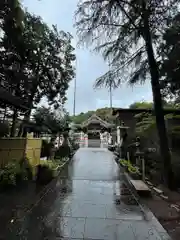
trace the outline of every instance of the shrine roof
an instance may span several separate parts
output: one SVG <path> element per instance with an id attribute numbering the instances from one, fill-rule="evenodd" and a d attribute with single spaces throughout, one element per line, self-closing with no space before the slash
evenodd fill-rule
<path id="1" fill-rule="evenodd" d="M 103 126 L 104 127 L 108 127 L 106 128 L 111 127 L 115 124 L 112 124 L 104 120 L 95 114 L 93 114 L 90 118 L 83 122 L 82 125 L 84 127 L 88 126 L 90 124 L 99 124 Z"/>

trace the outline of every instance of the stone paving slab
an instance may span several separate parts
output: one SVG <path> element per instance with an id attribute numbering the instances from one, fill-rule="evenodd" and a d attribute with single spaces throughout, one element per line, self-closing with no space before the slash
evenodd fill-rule
<path id="1" fill-rule="evenodd" d="M 20 219 L 8 226 L 4 239 L 15 239 L 37 240 L 46 239 L 50 240 L 61 239 L 69 239 L 120 240 L 167 240 L 168 235 L 166 235 L 158 221 L 148 212 L 149 216 L 149 220 L 145 220 L 141 207 L 129 190 L 124 177 L 119 173 L 119 169 L 113 158 L 112 152 L 107 151 L 103 152 L 102 149 L 100 151 L 92 149 L 80 149 L 75 156 L 73 162 L 70 166 L 66 178 L 61 179 L 61 176 L 52 187 L 46 196 L 22 219 Z M 120 200 L 118 206 L 116 203 L 116 196 L 117 186 L 120 186 L 119 194 Z M 61 191 L 66 188 L 65 192 Z M 97 179 L 98 176 L 101 180 Z"/>

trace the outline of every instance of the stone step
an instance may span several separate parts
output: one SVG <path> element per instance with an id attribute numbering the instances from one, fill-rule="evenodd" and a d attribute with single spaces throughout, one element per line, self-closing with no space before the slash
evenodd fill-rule
<path id="1" fill-rule="evenodd" d="M 146 184 L 141 180 L 130 180 L 131 183 L 135 189 L 138 193 L 143 192 L 151 193 L 149 192 L 151 192 L 150 188 L 146 185 L 148 184 Z"/>

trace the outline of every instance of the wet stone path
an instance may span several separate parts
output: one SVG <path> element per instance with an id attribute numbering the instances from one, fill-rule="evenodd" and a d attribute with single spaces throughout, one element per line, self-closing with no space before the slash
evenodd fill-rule
<path id="1" fill-rule="evenodd" d="M 18 239 L 37 240 L 46 239 L 50 240 L 61 239 L 94 239 L 98 240 L 102 239 L 113 240 L 117 239 L 128 240 L 155 240 L 166 239 L 162 232 L 159 233 L 157 228 L 152 223 L 152 221 L 146 221 L 143 213 L 138 203 L 131 194 L 123 174 L 119 169 L 113 158 L 113 154 L 104 148 L 80 148 L 76 154 L 73 160 L 41 200 L 22 218 L 10 224 L 8 228 L 6 239 Z M 117 195 L 121 198 L 119 204 L 116 203 Z"/>

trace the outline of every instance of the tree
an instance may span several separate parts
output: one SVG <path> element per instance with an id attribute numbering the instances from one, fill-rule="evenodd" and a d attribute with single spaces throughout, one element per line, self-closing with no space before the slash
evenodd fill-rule
<path id="1" fill-rule="evenodd" d="M 0 76 L 1 74 L 0 84 L 7 88 L 13 94 L 23 96 L 14 91 L 14 83 L 16 83 L 17 89 L 20 89 L 20 84 L 21 80 L 17 66 L 19 66 L 19 61 L 20 59 L 18 55 L 16 50 L 15 45 L 17 45 L 18 40 L 22 33 L 24 25 L 23 26 L 24 13 L 18 0 L 10 0 L 6 1 L 2 0 L 0 4 L 0 25 L 1 33 L 3 37 L 0 42 L 1 53 L 0 66 Z M 14 109 L 13 122 L 10 135 L 14 137 L 15 127 L 15 123 L 17 116 L 17 109 Z"/>
<path id="2" fill-rule="evenodd" d="M 66 126 L 65 118 L 60 114 L 58 114 L 51 109 L 49 108 L 44 107 L 41 107 L 37 108 L 33 116 L 35 121 L 38 127 L 39 126 L 44 126 L 49 128 L 47 129 L 50 129 L 52 133 L 56 135 L 58 133 L 63 131 L 63 130 Z"/>
<path id="3" fill-rule="evenodd" d="M 144 101 L 142 102 L 135 102 L 130 105 L 129 108 L 134 109 L 140 108 L 141 109 L 154 109 L 154 105 L 153 102 L 148 102 Z M 179 104 L 175 104 L 175 102 L 173 101 L 168 101 L 164 100 L 162 101 L 164 109 L 179 109 Z"/>
<path id="4" fill-rule="evenodd" d="M 153 103 L 151 102 L 136 102 L 132 103 L 129 107 L 129 108 L 134 109 L 140 109 L 138 108 L 143 109 L 147 109 L 145 108 L 150 109 L 152 109 L 153 105 Z"/>
<path id="5" fill-rule="evenodd" d="M 169 97 L 174 98 L 179 102 L 180 94 L 180 71 L 179 67 L 180 53 L 180 48 L 179 44 L 180 38 L 179 34 L 180 30 L 180 15 L 179 13 L 172 19 L 171 19 L 163 35 L 163 42 L 160 47 L 159 50 L 159 54 L 162 59 L 161 66 L 160 64 L 161 83 L 163 88 L 163 92 L 165 96 L 165 97 Z"/>
<path id="6" fill-rule="evenodd" d="M 1 44 L 2 51 L 1 52 L 1 68 L 0 70 L 4 80 L 9 89 L 13 89 L 14 94 L 20 96 L 29 108 L 25 115 L 25 120 L 28 120 L 32 110 L 40 101 L 45 96 L 51 105 L 52 103 L 56 109 L 63 105 L 66 100 L 66 92 L 69 86 L 69 83 L 74 76 L 74 69 L 72 63 L 75 59 L 75 55 L 73 53 L 74 49 L 71 45 L 72 36 L 68 33 L 61 31 L 59 32 L 56 26 L 49 27 L 44 23 L 40 17 L 25 12 L 24 21 L 24 26 L 23 31 L 19 34 L 13 24 L 9 25 L 8 21 L 4 21 L 3 25 L 4 35 Z M 14 121 L 17 117 L 17 110 L 14 113 Z M 19 132 L 21 135 L 22 127 Z"/>
<path id="7" fill-rule="evenodd" d="M 86 0 L 79 3 L 77 12 L 76 13 L 76 25 L 81 44 L 82 43 L 95 44 L 97 50 L 101 52 L 105 59 L 111 59 L 111 65 L 113 68 L 113 75 L 111 70 L 101 78 L 107 78 L 110 73 L 116 79 L 118 84 L 122 82 L 122 78 L 126 78 L 130 76 L 129 81 L 131 84 L 136 83 L 139 81 L 144 81 L 146 77 L 150 76 L 153 95 L 155 114 L 160 143 L 161 154 L 164 164 L 164 170 L 165 178 L 169 187 L 172 188 L 173 180 L 173 174 L 168 143 L 167 133 L 165 125 L 159 79 L 159 70 L 156 58 L 155 59 L 154 47 L 160 39 L 168 18 L 173 16 L 176 10 L 178 1 L 171 0 L 167 1 L 160 0 L 156 1 L 148 0 L 121 0 L 98 0 L 90 1 Z"/>
<path id="8" fill-rule="evenodd" d="M 112 90 L 117 88 L 119 86 L 116 83 L 116 81 L 114 77 L 112 77 L 114 76 L 110 74 L 110 73 L 109 71 L 108 78 L 101 78 L 101 77 L 97 79 L 96 80 L 94 86 L 95 90 L 96 89 L 104 87 L 108 89 L 110 96 L 110 107 L 112 110 Z"/>
<path id="9" fill-rule="evenodd" d="M 75 116 L 72 116 L 70 117 L 72 122 L 77 123 L 75 124 L 80 124 L 87 120 L 89 118 L 94 114 L 95 114 L 101 118 L 101 119 L 106 121 L 108 122 L 112 122 L 116 119 L 114 118 L 116 117 L 112 116 L 112 112 L 111 108 L 99 108 L 101 109 L 97 109 L 94 111 L 89 111 L 84 113 L 82 112 L 79 114 Z"/>
<path id="10" fill-rule="evenodd" d="M 22 8 L 19 0 L 1 0 L 0 3 L 0 26 L 2 29 L 3 22 L 9 20 L 9 23 L 13 25 L 14 27 L 22 29 L 23 27 L 23 22 L 24 16 Z"/>
<path id="11" fill-rule="evenodd" d="M 32 109 L 33 105 L 38 103 L 44 95 L 45 95 L 51 104 L 63 104 L 66 99 L 65 96 L 70 82 L 74 76 L 74 71 L 72 63 L 75 59 L 75 55 L 73 53 L 74 49 L 71 45 L 72 36 L 68 33 L 62 32 L 64 31 L 59 32 L 56 26 L 52 26 L 52 28 L 50 28 L 44 23 L 40 17 L 37 17 L 28 13 L 26 13 L 25 23 L 26 31 L 24 31 L 23 39 L 24 41 L 26 53 L 28 57 L 27 61 L 24 67 L 28 69 L 28 75 L 29 75 L 27 88 L 28 102 L 30 109 Z"/>
<path id="12" fill-rule="evenodd" d="M 93 115 L 94 111 L 89 111 L 85 113 L 82 112 L 79 114 L 75 116 L 71 116 L 71 121 L 77 124 L 80 124 L 87 120 L 87 119 Z"/>

